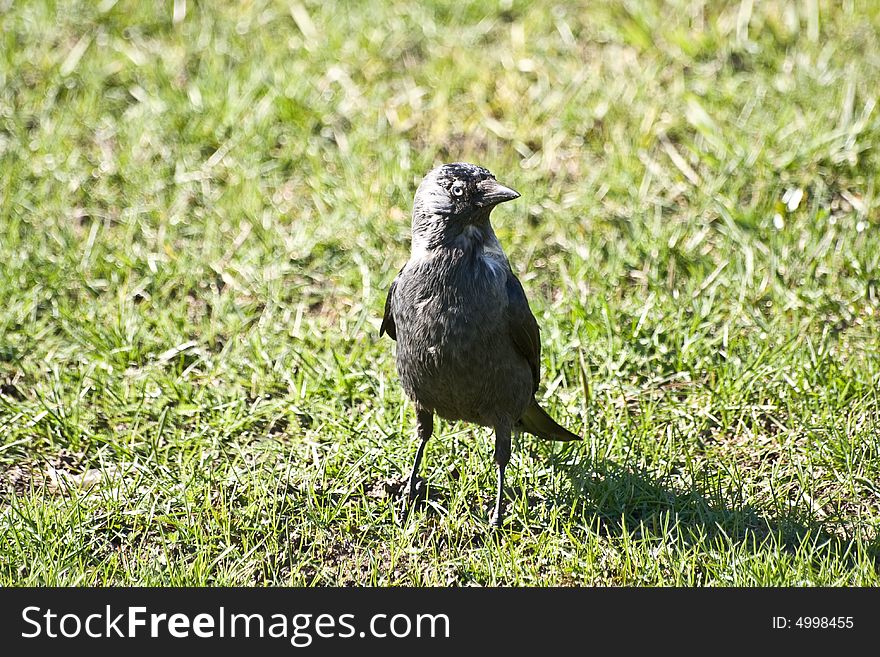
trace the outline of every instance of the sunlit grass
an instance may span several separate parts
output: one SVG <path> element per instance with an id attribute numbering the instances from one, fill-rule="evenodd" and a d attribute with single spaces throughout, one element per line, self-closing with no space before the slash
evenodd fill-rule
<path id="1" fill-rule="evenodd" d="M 0 584 L 752 585 L 876 585 L 880 517 L 878 212 L 880 8 L 871 2 L 349 3 L 11 2 L 0 10 Z M 494 214 L 495 227 L 543 329 L 543 404 L 586 441 L 571 447 L 519 438 L 509 473 L 509 523 L 497 536 L 487 531 L 494 476 L 488 431 L 440 422 L 424 462 L 431 499 L 402 526 L 395 522 L 394 480 L 408 470 L 414 453 L 413 418 L 394 371 L 392 342 L 377 335 L 386 289 L 407 257 L 410 203 L 419 178 L 436 163 L 456 160 L 479 162 L 523 195 Z"/>

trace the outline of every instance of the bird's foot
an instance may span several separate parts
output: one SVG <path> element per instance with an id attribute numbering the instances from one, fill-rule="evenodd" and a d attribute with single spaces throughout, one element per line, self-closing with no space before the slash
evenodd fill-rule
<path id="1" fill-rule="evenodd" d="M 420 477 L 415 477 L 408 483 L 404 490 L 405 495 L 411 504 L 426 498 L 426 490 L 427 492 L 426 480 Z"/>
<path id="2" fill-rule="evenodd" d="M 398 502 L 394 517 L 398 525 L 405 525 L 412 510 L 412 504 L 406 499 Z"/>
<path id="3" fill-rule="evenodd" d="M 401 492 L 401 498 L 398 505 L 398 510 L 397 519 L 400 524 L 404 524 L 408 518 L 412 510 L 422 501 L 426 498 L 427 488 L 425 479 L 417 478 L 410 480 L 408 484 L 404 486 Z"/>
<path id="4" fill-rule="evenodd" d="M 492 530 L 498 530 L 502 528 L 504 521 L 504 515 L 503 511 L 498 508 L 495 508 L 490 517 L 490 526 Z"/>

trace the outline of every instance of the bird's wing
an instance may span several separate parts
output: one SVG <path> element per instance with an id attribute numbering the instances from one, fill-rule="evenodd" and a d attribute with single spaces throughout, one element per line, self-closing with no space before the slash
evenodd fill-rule
<path id="1" fill-rule="evenodd" d="M 396 340 L 396 325 L 392 310 L 392 299 L 397 282 L 397 278 L 396 276 L 391 285 L 386 299 L 383 318 L 380 329 L 380 337 L 386 333 L 393 339 Z M 400 273 L 399 271 L 398 276 L 399 278 Z M 400 270 L 402 273 L 403 269 Z"/>
<path id="2" fill-rule="evenodd" d="M 510 334 L 516 348 L 527 361 L 532 372 L 534 392 L 537 391 L 540 378 L 540 331 L 536 320 L 529 307 L 527 299 L 521 283 L 511 271 L 507 278 L 506 286 L 508 295 L 508 308 L 507 312 Z"/>

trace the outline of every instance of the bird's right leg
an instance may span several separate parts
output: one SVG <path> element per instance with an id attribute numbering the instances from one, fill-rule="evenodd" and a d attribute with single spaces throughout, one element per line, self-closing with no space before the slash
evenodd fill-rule
<path id="1" fill-rule="evenodd" d="M 496 529 L 502 527 L 504 516 L 504 502 L 503 497 L 504 479 L 505 471 L 511 456 L 511 433 L 510 429 L 504 426 L 496 426 L 495 431 L 496 435 L 495 444 L 495 459 L 497 467 L 497 478 L 496 501 L 495 507 L 490 519 L 491 526 Z"/>
<path id="2" fill-rule="evenodd" d="M 432 434 L 433 428 L 433 412 L 419 407 L 416 407 L 416 435 L 420 442 L 417 451 L 414 461 L 407 488 L 407 493 L 410 501 L 414 500 L 417 496 L 418 492 L 418 474 L 426 445 Z"/>

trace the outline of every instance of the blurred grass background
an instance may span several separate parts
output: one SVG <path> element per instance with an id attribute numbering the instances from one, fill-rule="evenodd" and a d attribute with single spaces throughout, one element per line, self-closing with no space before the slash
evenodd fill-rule
<path id="1" fill-rule="evenodd" d="M 880 5 L 870 1 L 470 2 L 16 2 L 0 0 L 0 584 L 372 584 L 877 585 L 880 524 L 878 194 Z M 432 499 L 404 527 L 394 523 L 394 479 L 408 471 L 414 451 L 413 418 L 394 371 L 392 342 L 377 335 L 386 289 L 408 253 L 410 203 L 418 181 L 434 164 L 460 160 L 482 164 L 524 196 L 495 212 L 493 222 L 542 326 L 544 404 L 587 441 L 572 447 L 519 439 L 508 476 L 510 521 L 499 537 L 486 531 L 495 475 L 487 430 L 442 422 L 425 458 Z"/>

